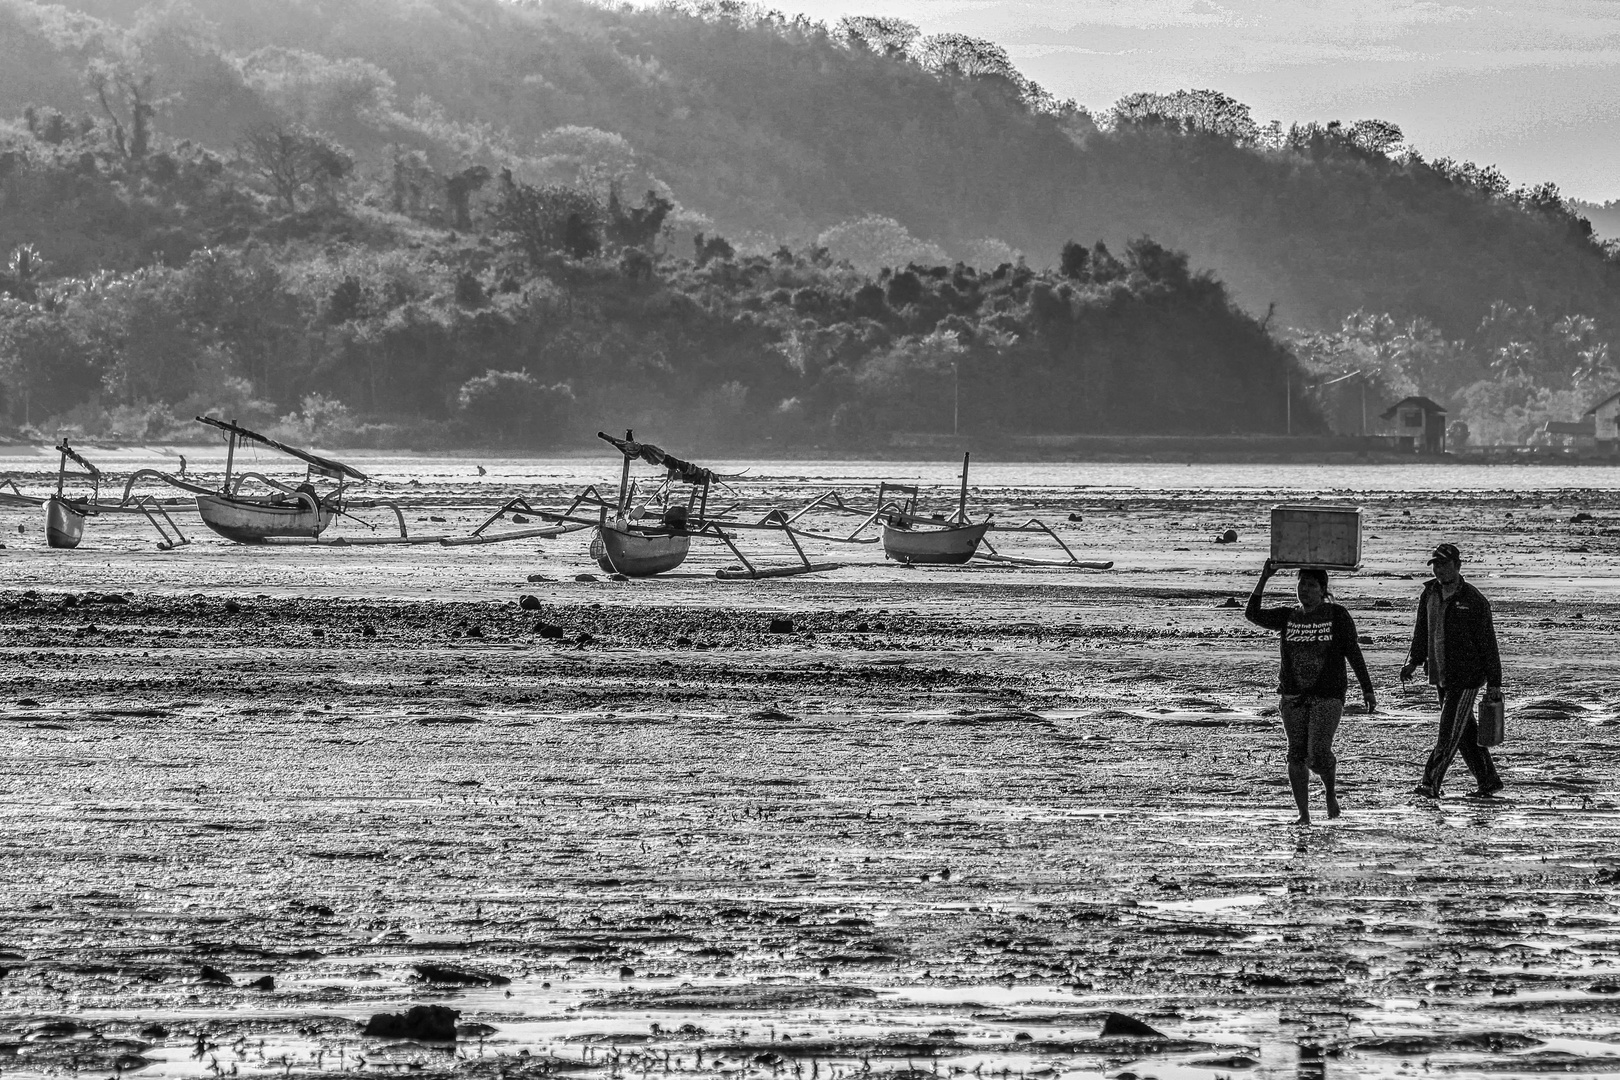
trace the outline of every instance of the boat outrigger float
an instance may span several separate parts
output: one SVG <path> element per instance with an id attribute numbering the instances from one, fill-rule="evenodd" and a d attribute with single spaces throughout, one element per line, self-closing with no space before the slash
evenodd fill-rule
<path id="1" fill-rule="evenodd" d="M 405 543 L 417 541 L 408 537 L 403 513 L 395 503 L 383 501 L 354 502 L 344 499 L 345 481 L 369 482 L 367 476 L 352 466 L 296 448 L 231 422 L 199 416 L 196 421 L 227 432 L 228 442 L 225 474 L 219 491 L 196 485 L 157 470 L 140 470 L 131 475 L 126 485 L 125 499 L 138 479 L 152 478 L 194 494 L 199 516 L 212 531 L 239 544 L 258 544 L 276 540 L 316 541 L 336 516 L 364 507 L 384 507 L 392 510 L 398 521 L 399 537 L 347 539 L 343 543 Z M 295 487 L 253 471 L 233 474 L 236 447 L 250 442 L 293 456 L 307 465 L 306 481 Z M 242 488 L 247 481 L 257 481 L 271 490 L 268 494 L 243 495 Z M 313 483 L 317 477 L 337 480 L 336 489 L 323 494 Z"/>
<path id="2" fill-rule="evenodd" d="M 48 547 L 56 549 L 75 549 L 81 543 L 87 518 L 103 514 L 142 513 L 161 536 L 157 546 L 160 550 L 168 550 L 190 543 L 162 504 L 150 495 L 143 495 L 131 500 L 127 492 L 124 500 L 119 504 L 102 503 L 98 497 L 102 471 L 74 450 L 64 438 L 55 448 L 60 455 L 56 492 L 45 498 L 24 495 L 9 478 L 3 484 L 11 489 L 9 493 L 0 490 L 0 506 L 35 507 L 43 505 L 46 509 L 46 538 Z M 91 492 L 88 498 L 73 498 L 65 493 L 68 461 L 77 464 L 91 483 Z"/>

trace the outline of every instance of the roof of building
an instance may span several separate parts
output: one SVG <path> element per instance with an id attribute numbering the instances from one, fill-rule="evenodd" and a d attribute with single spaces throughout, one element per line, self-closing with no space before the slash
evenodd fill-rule
<path id="1" fill-rule="evenodd" d="M 1542 429 L 1546 434 L 1560 435 L 1591 436 L 1595 435 L 1595 420 L 1588 419 L 1580 421 L 1564 421 L 1550 420 L 1545 422 Z"/>
<path id="2" fill-rule="evenodd" d="M 1594 416 L 1597 410 L 1601 408 L 1620 397 L 1620 391 L 1611 394 L 1607 397 L 1599 401 L 1583 415 L 1590 416 Z"/>
<path id="3" fill-rule="evenodd" d="M 1413 396 L 1402 399 L 1381 414 L 1381 419 L 1392 419 L 1402 407 L 1414 405 L 1418 406 L 1426 413 L 1432 413 L 1445 414 L 1447 410 L 1442 406 L 1428 398 L 1420 396 Z"/>

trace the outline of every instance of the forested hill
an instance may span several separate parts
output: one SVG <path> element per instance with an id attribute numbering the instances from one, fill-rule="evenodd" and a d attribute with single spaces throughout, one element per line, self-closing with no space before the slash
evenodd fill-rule
<path id="1" fill-rule="evenodd" d="M 1421 158 L 1388 123 L 1260 127 L 1242 105 L 1211 91 L 1131 96 L 1099 118 L 1030 84 L 993 44 L 874 18 L 827 27 L 730 4 L 648 10 L 533 0 L 79 0 L 66 6 L 0 0 L 0 410 L 14 429 L 155 438 L 193 411 L 218 409 L 310 439 L 564 441 L 621 422 L 705 444 L 871 445 L 897 430 L 978 433 L 1279 431 L 1314 427 L 1343 404 L 1303 386 L 1355 368 L 1382 394 L 1454 394 L 1470 423 L 1514 439 L 1620 378 L 1607 344 L 1620 325 L 1620 267 L 1552 187 L 1513 187 L 1491 168 Z"/>
<path id="2" fill-rule="evenodd" d="M 1240 106 L 1209 99 L 1137 101 L 1136 119 L 1099 132 L 1088 115 L 1036 96 L 996 50 L 968 40 L 920 42 L 902 26 L 874 24 L 854 42 L 817 25 L 741 15 L 601 7 L 569 0 L 517 3 L 494 0 L 197 0 L 145 7 L 140 0 L 68 0 L 68 15 L 27 0 L 0 0 L 0 115 L 15 115 L 27 104 L 84 109 L 87 67 L 108 51 L 139 49 L 160 130 L 222 149 L 271 115 L 294 116 L 366 156 L 400 143 L 425 150 L 441 170 L 513 156 L 546 163 L 552 172 L 642 172 L 667 183 L 679 206 L 705 216 L 731 241 L 807 240 L 840 223 L 877 213 L 957 257 L 984 265 L 996 239 L 1049 266 L 1066 238 L 1114 244 L 1144 233 L 1218 271 L 1243 306 L 1263 312 L 1274 301 L 1281 324 L 1327 331 L 1355 309 L 1427 318 L 1453 337 L 1470 333 L 1496 300 L 1549 313 L 1581 312 L 1620 328 L 1618 276 L 1549 189 L 1518 192 L 1492 171 L 1394 153 L 1378 124 L 1270 132 L 1257 127 Z M 105 20 L 132 32 L 123 43 L 90 20 Z"/>

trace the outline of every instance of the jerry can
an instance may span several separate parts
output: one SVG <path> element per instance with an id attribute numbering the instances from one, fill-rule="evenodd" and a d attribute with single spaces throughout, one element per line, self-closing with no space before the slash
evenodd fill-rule
<path id="1" fill-rule="evenodd" d="M 1484 747 L 1494 747 L 1502 744 L 1505 739 L 1505 711 L 1504 702 L 1500 700 L 1493 701 L 1482 698 L 1478 706 L 1477 733 L 1477 745 Z"/>

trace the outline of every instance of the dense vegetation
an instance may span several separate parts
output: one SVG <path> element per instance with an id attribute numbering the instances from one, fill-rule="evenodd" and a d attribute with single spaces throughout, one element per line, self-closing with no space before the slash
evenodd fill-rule
<path id="1" fill-rule="evenodd" d="M 988 432 L 1280 430 L 1288 351 L 1268 334 L 1287 324 L 1319 380 L 1375 356 L 1381 386 L 1494 401 L 1474 383 L 1527 385 L 1523 408 L 1547 410 L 1611 377 L 1602 345 L 1620 324 L 1616 263 L 1551 187 L 1514 189 L 1492 169 L 1422 158 L 1386 123 L 1262 128 L 1241 105 L 1213 92 L 1132 96 L 1097 118 L 1022 78 L 995 46 L 953 34 L 924 38 L 899 20 L 847 19 L 832 29 L 732 5 L 646 10 L 485 0 L 205 0 L 144 6 L 136 0 L 0 1 L 0 111 L 19 118 L 0 130 L 0 252 L 16 252 L 0 283 L 0 355 L 11 423 L 152 437 L 196 408 L 285 421 L 316 439 L 465 438 L 472 429 L 538 441 L 621 423 L 712 442 L 852 443 L 896 429 L 947 431 Z M 1387 359 L 1383 327 L 1416 327 L 1463 359 L 1443 368 Z M 1550 344 L 1570 319 L 1597 363 Z M 1498 362 L 1511 345 L 1536 349 L 1536 363 Z M 1489 337 L 1510 324 L 1542 344 Z M 1227 287 L 1189 266 L 1217 266 Z M 1315 422 L 1301 399 L 1295 426 Z"/>

